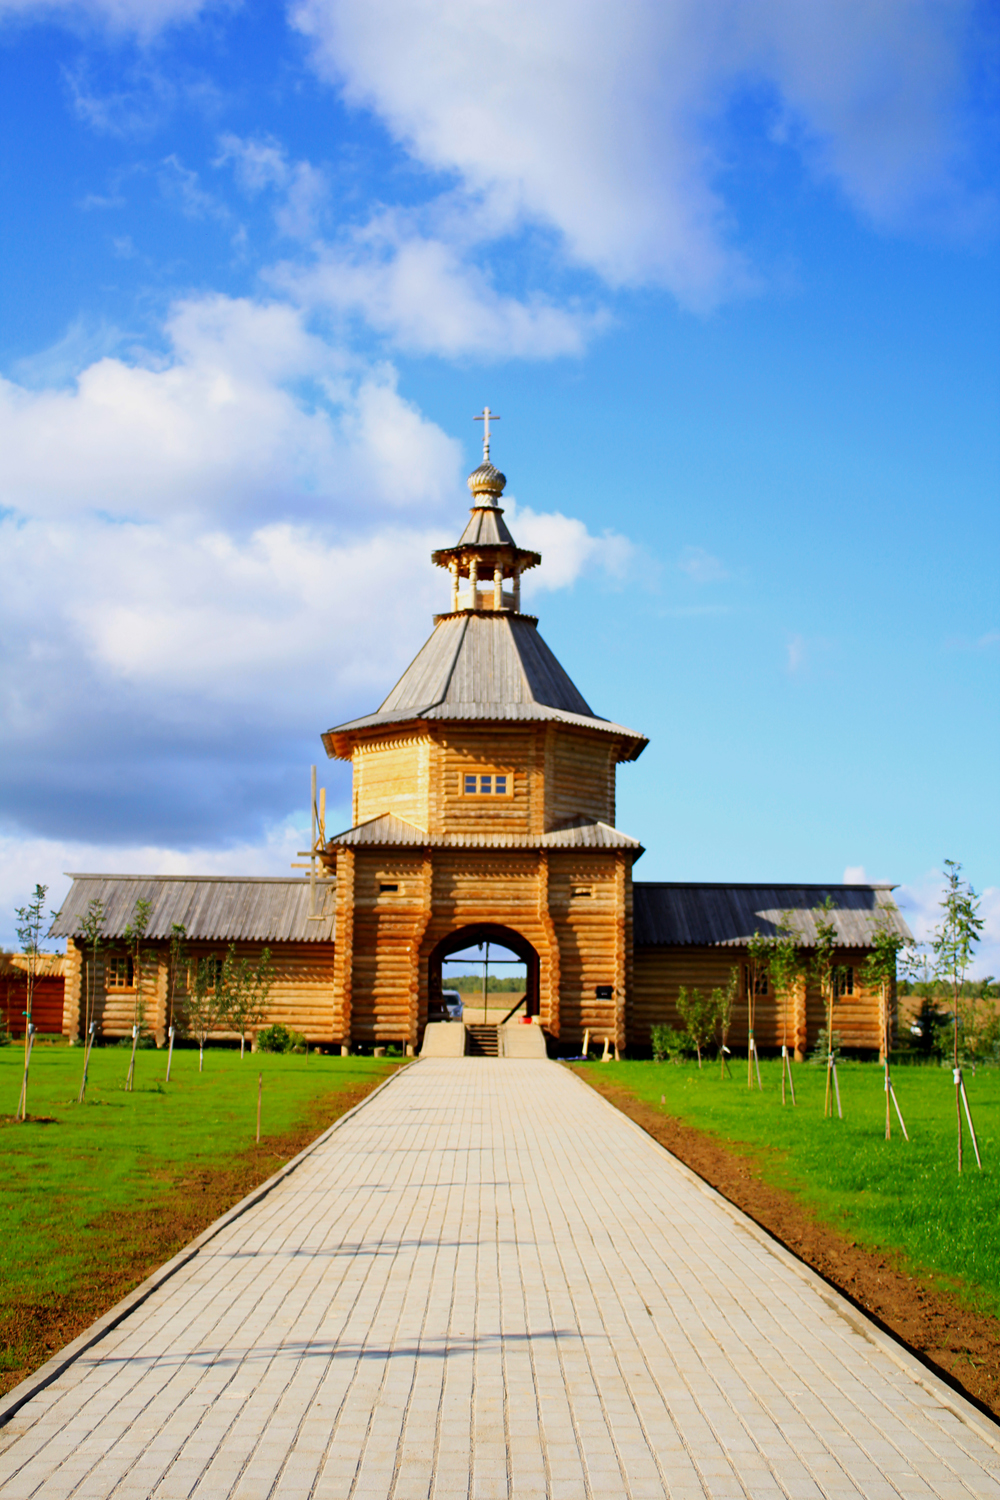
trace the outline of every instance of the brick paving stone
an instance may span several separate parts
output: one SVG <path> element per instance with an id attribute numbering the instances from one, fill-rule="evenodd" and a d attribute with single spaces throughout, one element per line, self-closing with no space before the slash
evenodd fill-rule
<path id="1" fill-rule="evenodd" d="M 489 1500 L 777 1500 L 971 1500 L 1000 1500 L 1000 1430 L 960 1404 L 932 1377 L 858 1329 L 859 1318 L 622 1116 L 556 1064 L 483 1059 L 420 1061 L 362 1106 L 256 1205 L 228 1224 L 141 1305 L 19 1411 L 0 1438 L 0 1490 L 5 1500 Z"/>

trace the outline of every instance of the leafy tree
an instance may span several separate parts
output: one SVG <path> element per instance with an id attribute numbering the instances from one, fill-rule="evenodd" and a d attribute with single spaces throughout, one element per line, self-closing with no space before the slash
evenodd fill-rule
<path id="1" fill-rule="evenodd" d="M 945 859 L 946 879 L 944 898 L 940 904 L 943 915 L 931 939 L 935 977 L 951 988 L 953 1003 L 953 1072 L 956 1094 L 957 1130 L 957 1163 L 959 1173 L 963 1167 L 962 1106 L 964 1102 L 977 1162 L 981 1166 L 977 1140 L 963 1084 L 959 1059 L 959 1039 L 962 993 L 967 972 L 984 923 L 978 913 L 980 898 L 969 882 L 961 877 L 961 863 Z"/>
<path id="2" fill-rule="evenodd" d="M 153 903 L 149 899 L 137 898 L 133 915 L 123 932 L 123 938 L 133 963 L 134 1004 L 131 1057 L 125 1085 L 126 1091 L 133 1090 L 136 1050 L 144 1019 L 143 985 L 144 981 L 144 961 L 147 955 L 142 946 L 148 929 Z"/>
<path id="3" fill-rule="evenodd" d="M 34 989 L 38 968 L 38 960 L 41 953 L 40 942 L 44 920 L 43 910 L 48 887 L 36 883 L 33 900 L 27 905 L 16 909 L 16 930 L 23 952 L 28 958 L 26 973 L 25 1045 L 22 1087 L 16 1118 L 26 1121 L 27 1107 L 27 1092 L 30 1062 L 34 1031 L 32 1017 Z"/>
<path id="4" fill-rule="evenodd" d="M 90 1054 L 92 1049 L 95 1024 L 96 973 L 103 927 L 106 915 L 104 902 L 98 897 L 89 901 L 87 913 L 80 925 L 80 935 L 84 944 L 85 962 L 84 1011 L 84 1051 L 83 1070 L 78 1102 L 84 1102 L 88 1078 Z"/>
<path id="5" fill-rule="evenodd" d="M 684 1024 L 685 1032 L 697 1054 L 699 1068 L 702 1068 L 702 1048 L 710 1040 L 715 1028 L 715 1016 L 713 997 L 704 994 L 696 987 L 688 991 L 683 985 L 678 992 L 677 1010 Z"/>
<path id="6" fill-rule="evenodd" d="M 730 969 L 730 977 L 726 987 L 713 989 L 712 996 L 715 1023 L 718 1029 L 719 1039 L 720 1077 L 724 1077 L 727 1066 L 728 1038 L 739 988 L 739 973 L 737 965 Z"/>
<path id="7" fill-rule="evenodd" d="M 245 1053 L 246 1033 L 258 1027 L 266 1016 L 268 999 L 274 980 L 274 968 L 270 961 L 270 949 L 264 949 L 256 965 L 252 965 L 247 957 L 237 960 L 235 944 L 231 944 L 223 963 L 220 979 L 221 1001 L 227 1022 L 240 1035 L 242 1060 Z"/>
<path id="8" fill-rule="evenodd" d="M 833 1039 L 833 1010 L 838 997 L 839 986 L 842 975 L 841 968 L 833 961 L 838 938 L 836 925 L 830 918 L 836 906 L 832 897 L 828 895 L 813 913 L 816 930 L 816 940 L 811 967 L 812 975 L 819 987 L 826 1008 L 827 1070 L 824 1110 L 825 1117 L 832 1117 L 836 1084 Z M 837 1106 L 840 1114 L 839 1091 L 837 1087 Z"/>

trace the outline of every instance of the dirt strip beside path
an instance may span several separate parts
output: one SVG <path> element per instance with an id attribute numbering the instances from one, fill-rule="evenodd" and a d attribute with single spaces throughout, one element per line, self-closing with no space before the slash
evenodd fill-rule
<path id="1" fill-rule="evenodd" d="M 650 1105 L 607 1080 L 580 1071 L 579 1076 L 709 1184 L 908 1347 L 956 1389 L 996 1417 L 1000 1417 L 1000 1319 L 971 1310 L 961 1300 L 900 1267 L 891 1252 L 879 1253 L 860 1245 L 814 1217 L 809 1208 L 790 1193 L 767 1183 L 753 1158 L 728 1149 L 718 1138 L 704 1133 Z"/>
<path id="2" fill-rule="evenodd" d="M 199 1165 L 162 1178 L 168 1190 L 155 1203 L 133 1211 L 109 1212 L 95 1222 L 94 1254 L 77 1288 L 63 1296 L 37 1299 L 5 1295 L 0 1308 L 0 1350 L 5 1358 L 0 1374 L 0 1396 L 9 1391 L 80 1334 L 168 1260 L 317 1138 L 323 1131 L 385 1081 L 384 1074 L 367 1084 L 314 1097 L 300 1123 L 288 1132 L 267 1137 L 221 1166 Z"/>

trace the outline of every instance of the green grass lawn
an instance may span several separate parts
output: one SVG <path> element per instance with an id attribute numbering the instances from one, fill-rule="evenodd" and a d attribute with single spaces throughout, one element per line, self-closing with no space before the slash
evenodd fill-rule
<path id="1" fill-rule="evenodd" d="M 3 1188 L 0 1197 L 0 1307 L 29 1297 L 36 1303 L 78 1293 L 94 1272 L 94 1259 L 113 1254 L 116 1240 L 107 1227 L 118 1216 L 159 1207 L 182 1189 L 185 1173 L 229 1167 L 255 1146 L 258 1072 L 263 1074 L 261 1177 L 276 1169 L 277 1159 L 268 1163 L 266 1143 L 302 1124 L 330 1094 L 364 1087 L 392 1072 L 393 1065 L 371 1059 L 289 1055 L 249 1055 L 241 1062 L 238 1051 L 208 1049 L 200 1076 L 196 1049 L 174 1052 L 171 1083 L 164 1085 L 166 1052 L 141 1049 L 137 1054 L 135 1091 L 123 1092 L 130 1050 L 116 1046 L 92 1051 L 86 1103 L 77 1104 L 84 1049 L 36 1043 L 31 1066 L 27 1123 L 14 1123 L 23 1069 L 23 1050 L 18 1044 L 0 1049 L 0 1143 Z M 128 1238 L 125 1218 L 120 1237 Z"/>
<path id="2" fill-rule="evenodd" d="M 816 1214 L 867 1246 L 897 1251 L 914 1269 L 935 1274 L 984 1311 L 1000 1314 L 1000 1072 L 994 1068 L 964 1075 L 983 1160 L 983 1172 L 979 1171 L 966 1133 L 965 1172 L 957 1176 L 954 1086 L 950 1069 L 909 1067 L 894 1070 L 893 1083 L 911 1139 L 904 1141 L 894 1114 L 892 1140 L 885 1141 L 883 1075 L 877 1064 L 841 1063 L 838 1068 L 845 1119 L 823 1119 L 824 1069 L 806 1064 L 794 1068 L 798 1107 L 781 1106 L 780 1060 L 761 1062 L 763 1093 L 747 1090 L 745 1061 L 733 1060 L 733 1079 L 720 1080 L 718 1064 L 633 1062 L 579 1064 L 576 1071 L 625 1089 L 649 1105 L 662 1106 L 666 1112 L 751 1154 L 767 1180 L 798 1195 Z"/>

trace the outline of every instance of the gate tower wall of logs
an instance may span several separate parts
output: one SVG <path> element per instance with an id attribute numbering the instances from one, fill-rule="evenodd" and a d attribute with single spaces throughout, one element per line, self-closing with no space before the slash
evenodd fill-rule
<path id="1" fill-rule="evenodd" d="M 337 890 L 335 1022 L 340 1034 L 361 1041 L 404 1038 L 415 1043 L 440 1000 L 440 965 L 430 961 L 445 940 L 464 929 L 497 928 L 517 934 L 537 956 L 537 986 L 529 986 L 529 1008 L 552 1036 L 581 1034 L 587 1027 L 625 1046 L 627 996 L 631 988 L 632 866 L 642 845 L 614 827 L 616 766 L 641 754 L 646 737 L 596 715 L 537 632 L 537 618 L 521 611 L 521 575 L 540 562 L 540 554 L 519 548 L 507 528 L 499 501 L 507 480 L 486 458 L 468 479 L 473 501 L 469 523 L 457 544 L 434 553 L 432 561 L 450 574 L 451 608 L 435 618 L 434 632 L 377 712 L 329 730 L 323 737 L 329 755 L 352 763 L 354 826 L 326 842 L 323 857 Z"/>

